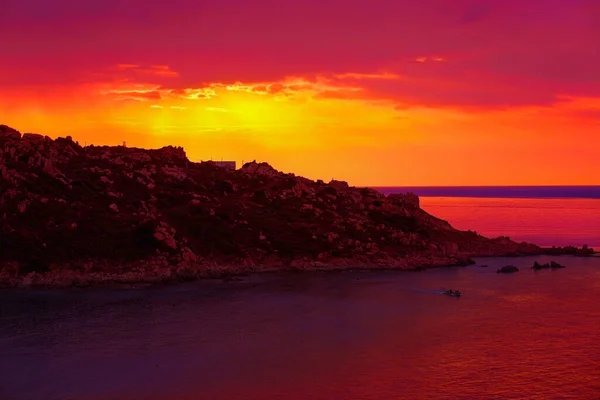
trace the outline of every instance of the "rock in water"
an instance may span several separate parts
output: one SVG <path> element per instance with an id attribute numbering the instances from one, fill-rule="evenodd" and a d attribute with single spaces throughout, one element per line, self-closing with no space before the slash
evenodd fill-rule
<path id="1" fill-rule="evenodd" d="M 515 266 L 511 265 L 507 265 L 497 270 L 497 273 L 511 273 L 518 272 L 519 270 L 519 268 Z"/>
<path id="2" fill-rule="evenodd" d="M 536 261 L 533 265 L 532 268 L 533 270 L 550 269 L 558 269 L 565 268 L 565 266 L 558 263 L 554 261 L 552 261 L 549 263 L 541 264 Z"/>

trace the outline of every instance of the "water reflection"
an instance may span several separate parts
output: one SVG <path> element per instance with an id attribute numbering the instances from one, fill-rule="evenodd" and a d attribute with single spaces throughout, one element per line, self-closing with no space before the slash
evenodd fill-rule
<path id="1" fill-rule="evenodd" d="M 473 267 L 431 270 L 418 273 L 376 272 L 353 272 L 254 277 L 240 282 L 204 282 L 142 290 L 58 292 L 0 292 L 0 398 L 4 400 L 109 399 L 185 400 L 190 399 L 309 399 L 362 398 L 374 399 L 541 398 L 594 398 L 600 391 L 599 347 L 597 322 L 600 315 L 600 259 L 565 258 L 560 261 L 569 266 L 562 271 L 527 271 L 534 258 L 512 260 L 484 260 L 488 268 Z M 496 274 L 496 267 L 510 262 L 524 268 L 518 273 L 509 275 Z M 460 299 L 434 294 L 445 286 L 462 290 L 465 295 Z"/>
<path id="2" fill-rule="evenodd" d="M 543 246 L 559 245 L 557 246 L 572 245 L 581 246 L 585 244 L 600 248 L 600 199 L 519 199 L 497 198 L 461 198 L 421 197 L 421 206 L 430 213 L 440 218 L 447 220 L 458 229 L 475 230 L 482 235 L 491 237 L 508 236 L 518 241 L 527 241 Z"/>

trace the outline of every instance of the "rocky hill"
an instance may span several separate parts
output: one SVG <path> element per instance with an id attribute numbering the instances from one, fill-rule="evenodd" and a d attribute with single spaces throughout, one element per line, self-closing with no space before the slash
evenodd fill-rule
<path id="1" fill-rule="evenodd" d="M 38 134 L 24 134 L 0 124 L 0 280 L 3 284 L 80 285 L 98 282 L 151 282 L 283 269 L 384 268 L 412 268 L 464 264 L 473 256 L 541 253 L 541 249 L 535 245 L 513 242 L 506 238 L 488 239 L 471 232 L 460 231 L 420 209 L 418 196 L 411 194 L 385 196 L 372 189 L 350 187 L 340 180 L 326 183 L 279 172 L 267 164 L 251 162 L 236 171 L 225 170 L 209 162 L 191 163 L 182 148 L 169 147 L 153 150 L 121 147 L 91 146 L 83 147 L 69 137 L 53 140 Z"/>

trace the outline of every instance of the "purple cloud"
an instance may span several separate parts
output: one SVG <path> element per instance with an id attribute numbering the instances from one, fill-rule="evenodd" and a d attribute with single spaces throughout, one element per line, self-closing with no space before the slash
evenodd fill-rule
<path id="1" fill-rule="evenodd" d="M 343 1 L 291 0 L 285 3 L 271 0 L 221 0 L 150 2 L 143 0 L 108 0 L 101 2 L 69 0 L 4 0 L 0 6 L 0 46 L 3 50 L 3 62 L 0 66 L 0 88 L 84 82 L 97 79 L 96 72 L 109 70 L 118 64 L 147 65 L 146 81 L 169 87 L 201 87 L 211 82 L 276 82 L 287 76 L 315 77 L 349 73 L 370 74 L 384 71 L 401 75 L 405 79 L 396 81 L 361 80 L 360 85 L 374 94 L 419 104 L 458 106 L 507 106 L 527 104 L 550 104 L 560 95 L 600 96 L 600 8 L 595 0 L 429 0 L 417 1 L 401 0 Z M 442 57 L 446 62 L 414 62 L 419 59 L 431 60 Z M 152 66 L 166 66 L 170 69 L 153 73 Z"/>

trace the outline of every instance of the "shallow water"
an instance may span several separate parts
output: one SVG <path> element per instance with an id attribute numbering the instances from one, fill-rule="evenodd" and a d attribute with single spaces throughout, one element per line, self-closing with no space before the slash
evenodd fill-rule
<path id="1" fill-rule="evenodd" d="M 594 399 L 600 396 L 600 258 L 539 257 L 535 258 L 479 260 L 490 267 L 475 266 L 412 272 L 385 271 L 267 275 L 230 283 L 215 281 L 133 290 L 53 291 L 0 291 L 0 400 L 109 399 L 188 400 L 353 399 L 558 399 Z M 535 271 L 527 269 L 535 260 L 546 261 L 553 259 L 567 265 L 567 269 Z M 525 268 L 512 275 L 496 274 L 496 268 L 511 263 Z M 435 293 L 445 288 L 460 289 L 464 296 L 458 299 Z"/>

